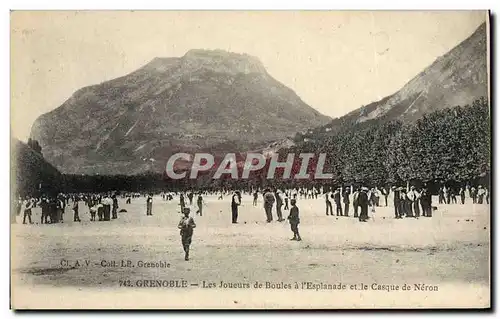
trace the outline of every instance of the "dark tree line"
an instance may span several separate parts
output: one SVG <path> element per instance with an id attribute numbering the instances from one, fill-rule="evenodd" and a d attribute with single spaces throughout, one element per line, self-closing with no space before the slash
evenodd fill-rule
<path id="1" fill-rule="evenodd" d="M 490 118 L 488 102 L 483 97 L 468 105 L 455 107 L 434 112 L 424 116 L 415 123 L 405 124 L 395 121 L 374 120 L 358 124 L 348 123 L 333 135 L 321 134 L 307 136 L 311 141 L 300 145 L 296 151 L 312 151 L 328 153 L 328 168 L 334 175 L 334 182 L 340 184 L 348 184 L 383 185 L 416 181 L 436 183 L 461 183 L 472 182 L 480 178 L 487 179 L 490 173 L 490 157 L 491 153 L 490 138 Z"/>

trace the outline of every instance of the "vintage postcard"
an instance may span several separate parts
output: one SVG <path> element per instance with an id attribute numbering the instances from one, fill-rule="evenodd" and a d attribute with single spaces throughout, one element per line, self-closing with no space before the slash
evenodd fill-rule
<path id="1" fill-rule="evenodd" d="M 489 69 L 489 11 L 11 11 L 11 309 L 410 309 L 491 307 L 491 220 L 490 216 L 491 132 Z"/>

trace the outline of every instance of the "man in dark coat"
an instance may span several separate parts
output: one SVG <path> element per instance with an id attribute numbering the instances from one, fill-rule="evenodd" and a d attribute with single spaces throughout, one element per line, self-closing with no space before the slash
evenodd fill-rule
<path id="1" fill-rule="evenodd" d="M 275 200 L 273 193 L 268 189 L 266 189 L 264 193 L 264 207 L 266 215 L 267 220 L 265 220 L 269 223 L 273 220 L 272 213 L 272 208 L 274 204 Z"/>
<path id="2" fill-rule="evenodd" d="M 118 203 L 118 201 L 116 196 L 115 193 L 112 197 L 112 219 L 117 219 Z"/>
<path id="3" fill-rule="evenodd" d="M 296 205 L 296 200 L 292 198 L 291 202 L 291 206 L 290 213 L 287 219 L 289 220 L 293 234 L 293 238 L 290 240 L 294 240 L 301 241 L 301 238 L 299 233 L 298 226 L 300 222 L 299 214 L 299 210 L 297 206 Z"/>
<path id="4" fill-rule="evenodd" d="M 334 193 L 333 196 L 334 201 L 336 206 L 336 216 L 343 216 L 342 208 L 341 203 L 341 195 L 340 188 L 337 188 Z"/>
<path id="5" fill-rule="evenodd" d="M 394 201 L 395 219 L 400 219 L 402 218 L 401 205 L 401 196 L 400 191 L 401 193 L 400 187 L 394 187 L 393 185 L 392 191 L 393 189 Z"/>
<path id="6" fill-rule="evenodd" d="M 359 217 L 358 212 L 359 207 L 358 200 L 359 194 L 360 192 L 358 188 L 356 187 L 354 192 L 353 195 L 353 202 L 354 218 L 358 218 Z"/>
<path id="7" fill-rule="evenodd" d="M 81 221 L 79 217 L 79 210 L 78 201 L 75 197 L 74 203 L 73 201 L 73 206 L 72 208 L 74 212 L 74 222 L 81 222 Z"/>
<path id="8" fill-rule="evenodd" d="M 364 187 L 362 187 L 360 192 L 358 196 L 358 206 L 360 207 L 361 213 L 360 211 L 359 221 L 362 222 L 366 222 L 368 219 L 368 208 L 369 202 L 368 193 L 368 189 Z"/>
<path id="9" fill-rule="evenodd" d="M 232 223 L 235 224 L 237 223 L 238 215 L 238 208 L 241 204 L 241 195 L 239 191 L 237 191 L 233 194 L 231 203 L 232 217 Z"/>
<path id="10" fill-rule="evenodd" d="M 350 198 L 349 200 L 350 193 L 350 189 L 351 188 L 347 187 L 346 188 L 342 195 L 343 196 L 344 210 L 344 216 L 349 216 L 349 210 Z"/>

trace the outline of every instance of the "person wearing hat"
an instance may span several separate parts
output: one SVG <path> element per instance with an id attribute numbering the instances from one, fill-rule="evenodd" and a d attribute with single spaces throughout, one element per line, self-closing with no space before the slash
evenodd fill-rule
<path id="1" fill-rule="evenodd" d="M 341 203 L 341 193 L 340 188 L 336 188 L 335 192 L 333 194 L 333 198 L 335 203 L 336 209 L 336 216 L 343 216 L 342 208 Z"/>
<path id="2" fill-rule="evenodd" d="M 275 198 L 273 194 L 270 190 L 271 189 L 266 189 L 264 192 L 264 207 L 266 215 L 267 220 L 266 218 L 267 223 L 269 223 L 273 220 L 272 213 L 272 208 L 274 204 L 275 200 Z"/>
<path id="3" fill-rule="evenodd" d="M 478 186 L 477 197 L 477 203 L 479 204 L 483 204 L 483 203 L 485 192 L 484 188 L 480 185 Z"/>
<path id="4" fill-rule="evenodd" d="M 421 189 L 420 196 L 420 203 L 422 207 L 424 217 L 432 217 L 432 195 L 427 186 L 427 184 L 424 184 L 423 188 Z"/>
<path id="5" fill-rule="evenodd" d="M 296 205 L 296 200 L 292 198 L 291 203 L 291 207 L 289 216 L 286 218 L 289 220 L 293 234 L 293 238 L 289 240 L 294 240 L 301 241 L 301 238 L 299 233 L 298 226 L 300 222 L 299 214 L 299 210 L 297 206 Z"/>
<path id="6" fill-rule="evenodd" d="M 152 194 L 149 194 L 147 198 L 147 216 L 151 216 L 152 214 L 152 206 L 153 198 Z"/>
<path id="7" fill-rule="evenodd" d="M 460 187 L 459 194 L 462 206 L 464 203 L 465 205 L 465 192 L 463 187 Z"/>
<path id="8" fill-rule="evenodd" d="M 241 193 L 238 191 L 237 191 L 233 194 L 231 202 L 232 218 L 232 223 L 235 224 L 237 223 L 238 215 L 238 208 L 241 204 Z"/>
<path id="9" fill-rule="evenodd" d="M 399 187 L 392 186 L 392 189 L 394 197 L 394 203 L 395 217 L 396 219 L 400 219 L 402 218 L 401 205 L 401 198 L 400 191 L 401 193 L 401 188 Z"/>
<path id="10" fill-rule="evenodd" d="M 358 187 L 357 186 L 354 190 L 353 197 L 353 202 L 354 218 L 359 218 L 358 211 L 359 206 L 358 201 L 359 194 L 360 192 Z"/>
<path id="11" fill-rule="evenodd" d="M 182 211 L 183 215 L 180 220 L 178 226 L 180 230 L 181 241 L 185 255 L 185 260 L 188 261 L 189 259 L 189 253 L 191 241 L 192 241 L 193 231 L 196 226 L 195 222 L 193 217 L 189 216 L 190 212 L 190 207 L 184 207 Z"/>
<path id="12" fill-rule="evenodd" d="M 349 187 L 346 187 L 345 191 L 342 194 L 343 201 L 344 205 L 344 216 L 349 216 L 349 209 L 350 201 L 349 197 L 351 192 Z"/>
<path id="13" fill-rule="evenodd" d="M 284 221 L 282 214 L 283 199 L 282 198 L 281 192 L 282 191 L 278 190 L 275 192 L 276 204 L 276 209 L 278 220 L 278 222 L 280 222 Z"/>
<path id="14" fill-rule="evenodd" d="M 368 218 L 368 207 L 369 203 L 368 192 L 368 188 L 364 187 L 361 187 L 361 191 L 358 196 L 358 205 L 360 208 L 359 222 L 367 222 Z"/>

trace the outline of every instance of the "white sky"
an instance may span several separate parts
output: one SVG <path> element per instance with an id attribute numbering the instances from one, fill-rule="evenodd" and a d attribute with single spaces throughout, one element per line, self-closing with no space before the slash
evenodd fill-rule
<path id="1" fill-rule="evenodd" d="M 40 115 L 60 106 L 76 90 L 130 73 L 156 57 L 182 56 L 190 49 L 222 49 L 234 52 L 250 54 L 259 58 L 272 76 L 292 89 L 307 103 L 321 112 L 332 117 L 339 117 L 352 110 L 393 93 L 437 58 L 447 52 L 471 34 L 486 18 L 485 11 L 439 11 L 429 12 L 407 11 L 361 11 L 253 12 L 137 11 L 66 12 L 22 11 L 11 13 L 11 129 L 14 137 L 26 140 L 34 120 Z"/>

